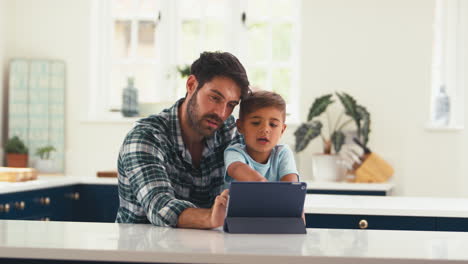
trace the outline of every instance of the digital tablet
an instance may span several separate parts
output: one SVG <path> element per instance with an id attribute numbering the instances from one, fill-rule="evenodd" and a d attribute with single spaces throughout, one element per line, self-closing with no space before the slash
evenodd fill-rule
<path id="1" fill-rule="evenodd" d="M 302 217 L 307 188 L 306 183 L 300 182 L 231 182 L 226 217 L 224 228 L 225 231 L 235 233 L 305 233 L 304 223 Z"/>

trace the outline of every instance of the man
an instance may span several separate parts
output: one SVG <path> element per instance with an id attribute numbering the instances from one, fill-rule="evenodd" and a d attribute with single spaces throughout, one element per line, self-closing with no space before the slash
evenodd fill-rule
<path id="1" fill-rule="evenodd" d="M 216 228 L 223 224 L 227 202 L 228 190 L 222 192 L 224 167 L 223 153 L 228 144 L 241 142 L 242 138 L 236 131 L 234 117 L 230 115 L 242 98 L 249 93 L 249 82 L 244 67 L 231 53 L 205 52 L 191 65 L 191 73 L 186 83 L 187 94 L 170 108 L 160 113 L 138 121 L 136 125 L 127 135 L 120 150 L 118 161 L 120 206 L 117 214 L 116 223 L 150 223 L 155 225 L 190 228 Z"/>

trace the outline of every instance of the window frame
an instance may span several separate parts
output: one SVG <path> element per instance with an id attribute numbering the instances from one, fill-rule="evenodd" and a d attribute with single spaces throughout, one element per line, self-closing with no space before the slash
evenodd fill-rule
<path id="1" fill-rule="evenodd" d="M 125 119 L 120 112 L 110 112 L 109 110 L 116 107 L 110 104 L 109 96 L 111 92 L 110 71 L 113 61 L 110 46 L 113 34 L 109 29 L 114 30 L 114 17 L 111 13 L 111 0 L 94 0 L 91 7 L 92 21 L 90 27 L 91 35 L 90 98 L 87 116 L 87 120 L 106 120 Z M 185 86 L 181 87 L 182 82 L 176 67 L 185 63 L 180 57 L 180 52 L 177 47 L 180 38 L 179 25 L 173 21 L 181 21 L 177 16 L 177 7 L 181 1 L 177 0 L 157 0 L 160 4 L 161 20 L 157 22 L 156 41 L 156 53 L 155 62 L 156 82 L 163 87 L 171 87 L 171 89 L 162 89 L 172 93 L 168 95 L 173 102 L 185 94 Z M 290 79 L 291 85 L 288 95 L 289 99 L 287 106 L 287 123 L 299 123 L 299 114 L 300 74 L 301 66 L 300 55 L 301 21 L 300 16 L 301 0 L 293 0 L 295 4 L 293 19 L 293 34 L 294 39 L 291 43 L 291 58 L 286 68 L 290 69 L 291 73 Z M 246 8 L 247 0 L 226 0 L 232 11 L 229 18 L 231 22 L 228 31 L 236 36 L 226 42 L 232 44 L 225 50 L 234 53 L 248 70 L 251 65 L 247 65 L 247 45 L 240 39 L 245 39 L 247 32 L 241 21 L 241 14 Z M 132 27 L 132 48 L 131 52 L 135 52 L 135 42 L 137 38 L 138 25 Z M 269 65 L 267 72 L 270 76 L 270 84 L 268 90 L 272 90 L 271 81 L 272 68 L 281 64 Z M 131 18 L 132 24 L 138 22 L 137 17 Z M 269 49 L 273 48 L 273 44 L 269 43 Z M 131 61 L 121 61 L 121 63 L 131 63 Z M 142 59 L 141 63 L 149 63 Z"/>
<path id="2" fill-rule="evenodd" d="M 431 76 L 430 110 L 429 123 L 427 127 L 430 130 L 448 130 L 456 131 L 464 129 L 464 92 L 465 88 L 464 67 L 464 47 L 466 40 L 465 26 L 468 21 L 468 5 L 459 0 L 436 0 L 434 20 L 434 33 L 433 52 Z M 444 126 L 436 124 L 434 119 L 436 106 L 435 99 L 442 84 L 445 86 L 450 99 L 450 119 L 448 125 Z"/>

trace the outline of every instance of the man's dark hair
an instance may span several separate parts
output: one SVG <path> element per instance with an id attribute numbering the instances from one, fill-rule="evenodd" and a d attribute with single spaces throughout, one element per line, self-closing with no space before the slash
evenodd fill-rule
<path id="1" fill-rule="evenodd" d="M 231 79 L 241 88 L 241 98 L 245 98 L 250 93 L 249 82 L 245 69 L 238 59 L 230 53 L 226 52 L 203 52 L 197 60 L 192 63 L 190 70 L 190 74 L 193 74 L 196 78 L 198 82 L 197 90 L 201 88 L 205 83 L 211 81 L 215 77 L 226 77 Z"/>
<path id="2" fill-rule="evenodd" d="M 239 117 L 242 120 L 245 116 L 262 108 L 273 107 L 277 109 L 283 113 L 283 121 L 285 120 L 286 110 L 286 104 L 283 98 L 278 94 L 274 92 L 261 90 L 262 91 L 256 91 L 247 96 L 242 100 L 240 104 Z"/>

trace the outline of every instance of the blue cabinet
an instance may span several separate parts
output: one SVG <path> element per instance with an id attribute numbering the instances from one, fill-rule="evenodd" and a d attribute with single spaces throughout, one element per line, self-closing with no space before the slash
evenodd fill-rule
<path id="1" fill-rule="evenodd" d="M 378 190 L 346 190 L 326 189 L 308 189 L 306 194 L 320 194 L 341 195 L 358 195 L 379 196 L 386 196 L 390 194 L 386 191 Z"/>
<path id="2" fill-rule="evenodd" d="M 103 222 L 114 222 L 118 206 L 118 201 L 117 186 L 113 185 L 86 185 L 76 185 L 36 190 L 0 195 L 0 219 L 35 220 L 76 221 Z"/>
<path id="3" fill-rule="evenodd" d="M 425 231 L 449 231 L 468 232 L 468 218 L 442 217 L 430 217 L 408 216 L 380 215 L 356 215 L 334 214 L 306 214 L 306 222 L 307 228 L 325 228 L 356 229 L 391 230 L 402 230 Z"/>
<path id="4" fill-rule="evenodd" d="M 0 219 L 36 220 L 50 220 L 65 221 L 72 220 L 71 213 L 77 202 L 70 197 L 75 190 L 75 186 L 65 186 L 67 187 L 48 188 L 39 190 L 29 191 L 0 195 L 0 204 L 3 208 L 0 212 Z M 8 211 L 4 209 L 8 207 Z"/>
<path id="5" fill-rule="evenodd" d="M 78 195 L 79 193 L 79 203 L 76 210 L 74 212 L 74 221 L 95 222 L 114 222 L 119 205 L 118 189 L 116 185 L 90 185 L 82 184 L 76 186 Z"/>
<path id="6" fill-rule="evenodd" d="M 443 217 L 438 217 L 436 220 L 436 226 L 437 230 L 442 231 L 449 231 L 464 232 L 468 231 L 468 218 L 459 218 L 451 217 L 453 218 Z"/>

